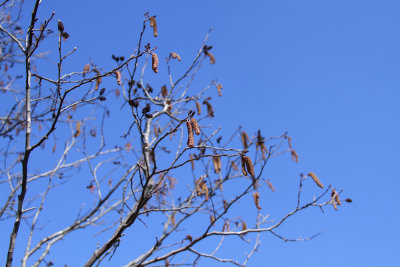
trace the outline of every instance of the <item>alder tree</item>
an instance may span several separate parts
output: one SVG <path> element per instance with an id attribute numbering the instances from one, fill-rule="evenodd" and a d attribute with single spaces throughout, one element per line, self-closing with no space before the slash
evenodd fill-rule
<path id="1" fill-rule="evenodd" d="M 37 16 L 42 1 L 35 0 L 33 9 L 27 13 L 22 2 L 4 0 L 0 7 L 0 92 L 2 100 L 0 119 L 0 164 L 0 227 L 10 234 L 0 237 L 1 246 L 7 249 L 3 259 L 7 266 L 34 266 L 69 265 L 54 258 L 64 247 L 56 245 L 68 241 L 73 232 L 85 237 L 85 248 L 76 243 L 75 250 L 87 251 L 87 257 L 80 261 L 86 266 L 112 264 L 118 253 L 127 253 L 121 247 L 125 242 L 142 243 L 147 246 L 130 252 L 126 266 L 166 266 L 195 265 L 204 260 L 246 266 L 260 246 L 263 235 L 271 234 L 284 241 L 302 241 L 311 239 L 317 235 L 291 239 L 279 230 L 286 221 L 307 209 L 339 208 L 341 190 L 336 190 L 310 170 L 286 183 L 295 183 L 299 189 L 292 193 L 297 202 L 279 218 L 271 218 L 262 200 L 266 194 L 278 194 L 266 170 L 274 157 L 288 157 L 288 164 L 298 164 L 299 157 L 292 144 L 292 138 L 285 132 L 267 138 L 261 129 L 252 134 L 240 127 L 230 135 L 221 132 L 213 106 L 223 94 L 223 84 L 216 79 L 207 82 L 205 87 L 193 86 L 195 80 L 203 79 L 199 70 L 217 62 L 207 34 L 192 58 L 181 58 L 178 47 L 166 55 L 160 55 L 155 45 L 158 34 L 156 15 L 146 13 L 137 38 L 138 42 L 130 55 L 109 55 L 114 67 L 104 68 L 88 55 L 87 64 L 65 73 L 66 63 L 74 57 L 77 50 L 64 48 L 73 34 L 53 13 L 44 18 Z M 222 248 L 234 239 L 252 249 L 234 255 L 225 255 Z M 42 60 L 48 56 L 41 48 L 46 43 L 55 48 L 51 54 L 56 62 Z M 30 18 L 28 28 L 21 26 L 21 13 Z M 117 133 L 108 126 L 118 122 L 125 130 Z M 153 81 L 152 77 L 162 74 L 169 79 Z M 187 66 L 185 71 L 173 71 L 178 64 Z M 303 195 L 303 187 L 311 188 L 312 194 Z M 243 207 L 251 212 L 242 215 Z M 46 71 L 42 71 L 42 64 L 47 64 Z M 136 232 L 141 238 L 131 238 Z"/>

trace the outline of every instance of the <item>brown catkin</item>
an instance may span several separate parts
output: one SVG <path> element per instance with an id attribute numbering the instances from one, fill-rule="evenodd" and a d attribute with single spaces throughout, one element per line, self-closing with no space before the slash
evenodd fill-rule
<path id="1" fill-rule="evenodd" d="M 199 102 L 197 100 L 196 102 L 197 114 L 200 115 L 201 115 L 201 106 Z"/>
<path id="2" fill-rule="evenodd" d="M 74 136 L 74 137 L 78 137 L 80 135 L 81 131 L 81 123 L 79 120 L 76 124 L 76 130 Z"/>
<path id="3" fill-rule="evenodd" d="M 200 135 L 200 129 L 196 119 L 192 117 L 191 120 L 192 125 L 195 133 L 196 135 Z"/>
<path id="4" fill-rule="evenodd" d="M 269 180 L 267 180 L 267 184 L 268 186 L 271 190 L 271 191 L 275 192 L 275 189 L 272 184 Z"/>
<path id="5" fill-rule="evenodd" d="M 319 179 L 313 172 L 309 172 L 308 175 L 309 176 L 310 176 L 319 187 L 322 188 L 324 187 L 322 183 L 321 183 Z"/>
<path id="6" fill-rule="evenodd" d="M 152 58 L 152 70 L 156 73 L 158 73 L 158 66 L 159 62 L 157 54 L 153 52 L 151 52 Z"/>
<path id="7" fill-rule="evenodd" d="M 260 196 L 259 192 L 255 192 L 253 193 L 253 197 L 254 203 L 255 205 L 258 210 L 261 210 L 261 208 L 259 204 L 259 200 Z"/>
<path id="8" fill-rule="evenodd" d="M 339 196 L 337 192 L 333 187 L 332 190 L 331 196 L 333 196 L 335 201 L 337 204 L 337 205 L 341 205 L 341 202 Z"/>
<path id="9" fill-rule="evenodd" d="M 83 77 L 85 77 L 85 74 L 89 72 L 90 70 L 90 64 L 86 64 L 83 69 Z"/>
<path id="10" fill-rule="evenodd" d="M 242 231 L 248 230 L 247 229 L 247 225 L 245 221 L 242 221 Z"/>
<path id="11" fill-rule="evenodd" d="M 220 174 L 221 168 L 221 163 L 220 156 L 213 156 L 213 162 L 214 168 L 214 172 L 218 174 L 219 172 Z"/>
<path id="12" fill-rule="evenodd" d="M 187 143 L 188 147 L 193 147 L 194 145 L 194 138 L 192 125 L 189 119 L 187 119 L 186 122 L 188 133 L 188 139 Z"/>
<path id="13" fill-rule="evenodd" d="M 167 85 L 163 85 L 161 89 L 161 94 L 163 98 L 166 98 L 168 95 L 168 90 L 166 86 Z"/>
<path id="14" fill-rule="evenodd" d="M 216 85 L 218 92 L 219 96 L 222 96 L 222 94 L 221 90 L 223 87 L 220 83 Z"/>
<path id="15" fill-rule="evenodd" d="M 195 170 L 195 166 L 193 154 L 190 154 L 190 160 L 192 168 L 192 170 Z"/>
<path id="16" fill-rule="evenodd" d="M 241 138 L 244 149 L 247 149 L 248 148 L 249 138 L 246 132 L 244 130 L 241 134 Z"/>
<path id="17" fill-rule="evenodd" d="M 171 57 L 175 59 L 178 59 L 178 61 L 181 61 L 181 59 L 180 55 L 174 52 L 171 52 Z"/>
<path id="18" fill-rule="evenodd" d="M 120 85 L 122 84 L 121 77 L 121 71 L 120 70 L 116 70 L 115 72 L 117 79 L 117 84 Z"/>
<path id="19" fill-rule="evenodd" d="M 242 170 L 242 174 L 245 176 L 247 176 L 246 168 L 246 164 L 245 159 L 244 157 L 246 156 L 242 155 L 241 158 Z"/>
<path id="20" fill-rule="evenodd" d="M 153 30 L 154 37 L 157 37 L 158 35 L 157 27 L 157 23 L 155 17 L 153 16 L 149 18 L 150 22 L 150 26 L 154 29 Z"/>
<path id="21" fill-rule="evenodd" d="M 253 164 L 250 157 L 244 155 L 243 157 L 244 157 L 245 162 L 247 171 L 248 171 L 253 178 L 255 177 L 255 173 Z"/>
<path id="22" fill-rule="evenodd" d="M 299 157 L 297 153 L 293 148 L 291 151 L 292 159 L 294 162 L 299 163 Z"/>
<path id="23" fill-rule="evenodd" d="M 207 52 L 207 54 L 210 60 L 210 64 L 215 64 L 216 62 L 215 58 L 213 54 L 209 52 Z"/>

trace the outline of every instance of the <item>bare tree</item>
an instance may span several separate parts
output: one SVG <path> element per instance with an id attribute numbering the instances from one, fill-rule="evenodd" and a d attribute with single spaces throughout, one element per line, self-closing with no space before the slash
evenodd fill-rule
<path id="1" fill-rule="evenodd" d="M 166 70 L 170 79 L 160 86 L 148 80 L 149 72 L 158 73 L 160 61 L 156 48 L 144 40 L 144 32 L 150 29 L 157 38 L 157 18 L 146 13 L 136 47 L 131 56 L 112 56 L 116 66 L 108 70 L 99 66 L 92 60 L 77 70 L 64 73 L 65 62 L 75 55 L 76 48 L 66 52 L 64 44 L 69 38 L 68 28 L 60 21 L 56 22 L 54 13 L 44 19 L 36 17 L 41 1 L 36 0 L 31 15 L 30 24 L 25 31 L 18 25 L 21 3 L 7 0 L 1 4 L 0 23 L 1 44 L 0 67 L 3 74 L 0 82 L 6 113 L 0 115 L 1 156 L 0 187 L 3 195 L 0 210 L 0 219 L 11 226 L 9 238 L 2 238 L 1 242 L 9 241 L 6 266 L 15 264 L 17 251 L 23 266 L 54 265 L 53 261 L 48 259 L 50 251 L 57 250 L 53 245 L 67 238 L 73 232 L 94 229 L 100 233 L 92 237 L 93 246 L 85 261 L 84 266 L 100 265 L 103 260 L 110 260 L 126 237 L 126 230 L 136 224 L 145 224 L 155 218 L 163 222 L 150 230 L 156 237 L 152 246 L 133 256 L 126 266 L 148 266 L 195 265 L 203 258 L 244 266 L 259 247 L 261 234 L 268 232 L 285 241 L 299 241 L 311 239 L 316 235 L 301 239 L 291 239 L 277 233 L 279 228 L 289 218 L 308 208 L 332 205 L 336 209 L 341 203 L 338 192 L 331 186 L 325 187 L 314 173 L 300 174 L 296 204 L 284 216 L 269 221 L 269 215 L 262 213 L 261 200 L 268 191 L 260 189 L 266 186 L 275 191 L 271 181 L 262 174 L 270 159 L 288 153 L 296 163 L 299 159 L 287 133 L 265 138 L 260 131 L 250 137 L 240 126 L 231 136 L 221 138 L 220 129 L 212 124 L 214 112 L 210 95 L 217 93 L 222 96 L 222 85 L 216 80 L 211 81 L 202 88 L 197 89 L 192 87 L 201 67 L 217 63 L 208 41 L 209 32 L 192 60 L 182 59 L 178 53 L 171 51 L 166 60 Z M 56 213 L 61 207 L 47 208 L 49 196 L 55 190 L 69 196 L 79 197 L 83 194 L 75 194 L 68 185 L 76 183 L 77 177 L 85 177 L 87 195 L 95 198 L 94 204 L 75 209 L 75 218 L 67 213 Z M 238 236 L 243 242 L 254 244 L 241 260 L 220 255 L 219 251 L 225 241 Z M 52 71 L 41 71 L 42 66 L 38 59 L 45 56 L 40 48 L 44 41 L 58 45 L 56 64 L 47 63 Z M 240 200 L 257 211 L 256 216 L 249 218 L 237 215 L 233 208 L 239 205 Z M 126 131 L 116 133 L 107 128 L 108 122 L 128 115 L 129 120 L 123 123 Z M 313 186 L 306 180 L 313 180 L 319 188 L 314 197 L 307 196 L 303 201 L 302 186 Z M 174 73 L 172 68 L 181 61 L 190 64 L 182 74 Z M 211 251 L 203 251 L 197 244 L 208 242 L 212 246 L 216 237 L 217 242 Z M 44 222 L 59 229 L 50 233 L 43 228 Z M 22 239 L 19 233 L 20 229 L 26 233 Z M 106 89 L 112 82 L 115 89 Z M 65 227 L 58 221 L 69 222 Z M 98 235 L 104 237 L 98 244 Z M 83 196 L 81 203 L 88 202 Z"/>

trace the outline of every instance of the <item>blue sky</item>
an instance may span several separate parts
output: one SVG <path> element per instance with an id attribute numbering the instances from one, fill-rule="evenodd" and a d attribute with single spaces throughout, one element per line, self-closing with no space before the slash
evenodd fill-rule
<path id="1" fill-rule="evenodd" d="M 179 53 L 183 59 L 193 58 L 209 28 L 213 28 L 208 43 L 212 45 L 217 64 L 205 67 L 201 78 L 207 81 L 217 78 L 223 85 L 223 98 L 214 97 L 216 116 L 213 125 L 223 126 L 223 133 L 233 132 L 239 124 L 251 134 L 261 128 L 265 136 L 276 136 L 288 130 L 300 158 L 300 164 L 292 163 L 288 154 L 273 160 L 267 174 L 277 189 L 276 195 L 265 200 L 264 205 L 271 206 L 271 214 L 280 214 L 281 207 L 291 207 L 295 204 L 298 173 L 312 170 L 319 175 L 323 182 L 344 190 L 343 196 L 353 198 L 353 204 L 344 205 L 337 211 L 327 208 L 323 215 L 317 210 L 304 213 L 289 222 L 279 232 L 290 237 L 306 236 L 322 231 L 321 235 L 311 241 L 286 244 L 270 235 L 263 235 L 261 250 L 249 261 L 249 266 L 400 266 L 398 238 L 400 237 L 397 192 L 400 185 L 400 143 L 399 139 L 400 57 L 400 1 L 375 1 L 319 1 L 158 1 L 44 1 L 39 14 L 44 17 L 55 10 L 55 18 L 61 20 L 71 36 L 65 46 L 77 46 L 78 50 L 69 67 L 84 66 L 91 57 L 100 66 L 112 67 L 111 54 L 130 56 L 135 47 L 144 12 L 157 15 L 159 37 L 154 40 L 149 32 L 146 36 L 163 58 L 172 50 Z M 78 254 L 71 266 L 78 266 L 88 256 Z M 161 83 L 168 78 L 160 65 L 160 73 L 155 82 Z M 66 244 L 73 244 L 79 236 L 73 235 Z M 117 253 L 130 253 L 126 246 Z M 123 265 L 128 258 L 120 258 Z M 43 50 L 52 48 L 44 45 Z"/>

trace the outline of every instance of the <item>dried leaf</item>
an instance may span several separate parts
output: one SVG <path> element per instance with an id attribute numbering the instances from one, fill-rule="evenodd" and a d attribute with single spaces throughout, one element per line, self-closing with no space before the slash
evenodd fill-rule
<path id="1" fill-rule="evenodd" d="M 322 188 L 324 187 L 322 183 L 321 183 L 319 179 L 313 172 L 309 172 L 308 175 L 309 176 L 310 176 L 319 187 Z"/>
<path id="2" fill-rule="evenodd" d="M 53 146 L 52 153 L 55 153 L 56 149 L 56 142 Z"/>
<path id="3" fill-rule="evenodd" d="M 118 88 L 117 90 L 116 88 L 115 93 L 116 98 L 119 98 L 120 94 L 120 90 Z"/>

